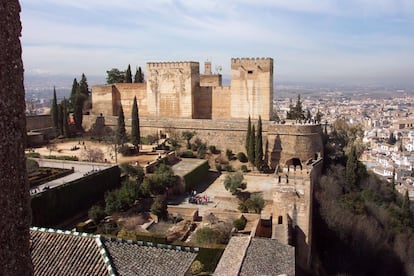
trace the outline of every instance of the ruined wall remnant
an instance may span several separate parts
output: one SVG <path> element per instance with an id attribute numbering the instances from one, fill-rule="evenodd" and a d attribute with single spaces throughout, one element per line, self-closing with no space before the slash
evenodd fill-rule
<path id="1" fill-rule="evenodd" d="M 31 219 L 29 188 L 26 171 L 25 158 L 26 121 L 25 116 L 25 99 L 23 81 L 23 66 L 21 57 L 22 51 L 20 41 L 21 30 L 19 1 L 14 0 L 1 1 L 0 8 L 0 122 L 0 230 L 0 275 L 33 275 L 33 269 L 30 256 L 29 243 L 29 230 Z"/>

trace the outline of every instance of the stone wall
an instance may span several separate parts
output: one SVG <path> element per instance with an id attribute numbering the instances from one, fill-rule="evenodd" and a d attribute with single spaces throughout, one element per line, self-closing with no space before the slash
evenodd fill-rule
<path id="1" fill-rule="evenodd" d="M 220 120 L 186 119 L 159 119 L 140 117 L 140 128 L 142 136 L 153 135 L 158 135 L 165 132 L 169 138 L 181 139 L 181 133 L 186 130 L 195 131 L 197 137 L 210 145 L 214 145 L 221 150 L 231 149 L 234 153 L 241 152 L 245 152 L 245 143 L 247 128 L 247 120 L 234 120 L 230 121 Z M 303 163 L 307 160 L 314 157 L 316 153 L 323 157 L 322 131 L 320 125 L 282 125 L 267 121 L 263 121 L 263 139 L 264 151 L 268 157 L 269 165 L 274 168 L 279 163 L 283 164 L 288 160 L 295 157 L 299 158 Z M 83 123 L 84 129 L 89 130 L 96 120 L 97 116 L 89 115 L 91 116 L 84 116 Z M 115 129 L 117 125 L 117 117 L 113 116 L 105 116 L 105 125 Z M 131 120 L 127 115 L 125 122 L 127 127 L 127 131 L 130 131 Z M 252 119 L 252 123 L 257 126 L 257 121 Z"/>
<path id="2" fill-rule="evenodd" d="M 232 96 L 230 87 L 225 87 L 221 86 L 223 87 L 215 87 L 213 88 L 212 99 L 213 110 L 212 111 L 212 119 L 217 120 L 227 120 L 231 117 L 230 110 L 231 96 Z"/>
<path id="3" fill-rule="evenodd" d="M 91 110 L 91 114 L 97 115 L 101 114 L 105 116 L 117 116 L 117 113 L 113 112 L 115 111 L 113 107 L 116 102 L 116 100 L 114 104 L 113 97 L 113 93 L 115 93 L 114 89 L 114 85 L 101 85 L 97 86 L 93 86 L 92 88 L 92 92 L 91 96 L 92 100 L 92 105 L 93 109 Z"/>
<path id="4" fill-rule="evenodd" d="M 200 86 L 206 86 L 211 87 L 222 86 L 222 75 L 218 74 L 213 74 L 209 75 L 200 75 Z"/>
<path id="5" fill-rule="evenodd" d="M 52 127 L 52 122 L 51 115 L 36 115 L 34 116 L 26 116 L 26 130 L 29 131 L 35 130 L 48 128 Z"/>
<path id="6" fill-rule="evenodd" d="M 296 260 L 298 265 L 306 271 L 310 271 L 312 246 L 312 221 L 313 191 L 315 183 L 320 179 L 323 164 L 321 159 L 313 161 L 311 165 L 303 165 L 303 169 L 284 166 L 275 176 L 276 177 L 274 186 L 273 199 L 273 225 L 272 238 L 276 238 L 282 242 L 295 246 L 296 250 Z"/>
<path id="7" fill-rule="evenodd" d="M 267 136 L 268 140 L 268 145 L 267 152 L 270 157 L 268 161 L 272 164 L 282 163 L 283 164 L 288 160 L 292 158 L 298 158 L 303 162 L 309 159 L 314 158 L 316 154 L 323 157 L 322 127 L 318 124 L 296 124 L 288 121 L 286 124 L 280 124 L 270 123 L 267 128 L 268 132 Z"/>
<path id="8" fill-rule="evenodd" d="M 199 87 L 198 92 L 194 94 L 194 113 L 193 118 L 196 119 L 211 119 L 212 117 L 212 87 Z"/>

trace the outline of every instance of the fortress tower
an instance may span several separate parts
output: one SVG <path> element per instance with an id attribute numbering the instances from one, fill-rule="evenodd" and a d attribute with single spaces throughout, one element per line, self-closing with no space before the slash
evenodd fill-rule
<path id="1" fill-rule="evenodd" d="M 233 58 L 231 61 L 231 98 L 230 109 L 231 117 L 234 118 L 246 119 L 250 116 L 256 120 L 260 115 L 263 120 L 269 120 L 271 116 L 273 96 L 273 58 Z"/>
<path id="2" fill-rule="evenodd" d="M 147 64 L 147 97 L 148 115 L 156 117 L 181 118 L 192 118 L 193 114 L 193 105 L 194 107 L 193 95 L 200 85 L 199 62 L 176 62 L 154 63 L 152 62 Z"/>

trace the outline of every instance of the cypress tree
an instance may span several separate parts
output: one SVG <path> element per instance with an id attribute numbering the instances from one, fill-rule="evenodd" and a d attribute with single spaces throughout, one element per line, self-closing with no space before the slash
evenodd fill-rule
<path id="1" fill-rule="evenodd" d="M 52 119 L 53 127 L 58 128 L 58 113 L 57 100 L 55 87 L 54 86 L 53 93 L 53 98 L 51 110 L 51 115 Z"/>
<path id="2" fill-rule="evenodd" d="M 62 104 L 63 103 L 57 105 L 58 124 L 58 129 L 59 135 L 63 135 L 63 113 Z"/>
<path id="3" fill-rule="evenodd" d="M 407 189 L 404 196 L 404 197 L 402 201 L 402 207 L 401 205 L 402 215 L 402 221 L 405 226 L 407 226 L 411 225 L 412 219 L 411 217 L 410 202 L 408 191 Z"/>
<path id="4" fill-rule="evenodd" d="M 132 118 L 131 135 L 131 143 L 139 150 L 138 146 L 140 143 L 140 131 L 139 120 L 138 109 L 137 100 L 135 96 L 134 99 L 132 109 L 132 113 L 131 120 Z"/>
<path id="5" fill-rule="evenodd" d="M 250 140 L 251 132 L 251 119 L 249 114 L 248 123 L 247 132 L 246 136 L 246 140 L 245 145 L 246 153 L 250 152 L 249 151 Z"/>
<path id="6" fill-rule="evenodd" d="M 85 95 L 79 92 L 74 96 L 72 106 L 73 104 L 73 114 L 76 127 L 78 130 L 82 130 L 83 114 L 83 107 L 85 100 Z"/>
<path id="7" fill-rule="evenodd" d="M 79 83 L 78 83 L 76 78 L 75 77 L 73 81 L 72 88 L 70 98 L 70 99 L 73 103 L 75 97 L 77 93 L 79 93 L 80 90 Z"/>
<path id="8" fill-rule="evenodd" d="M 138 72 L 138 83 L 143 83 L 144 81 L 144 75 L 142 71 L 141 67 L 139 67 Z"/>
<path id="9" fill-rule="evenodd" d="M 125 73 L 125 81 L 123 82 L 128 83 L 132 83 L 132 77 L 131 68 L 129 64 L 128 67 Z"/>
<path id="10" fill-rule="evenodd" d="M 263 160 L 263 150 L 262 131 L 262 125 L 261 116 L 259 116 L 256 139 L 255 146 L 255 165 L 259 170 L 262 166 Z"/>
<path id="11" fill-rule="evenodd" d="M 62 101 L 61 106 L 62 104 L 62 118 L 63 134 L 64 138 L 69 137 L 69 129 L 67 115 L 68 115 L 67 106 L 67 102 L 66 98 Z"/>
<path id="12" fill-rule="evenodd" d="M 357 172 L 358 166 L 357 161 L 358 163 L 355 146 L 352 146 L 349 153 L 347 157 L 346 170 L 346 182 L 348 186 L 351 191 L 355 190 L 357 187 L 357 179 L 358 177 Z"/>
<path id="13" fill-rule="evenodd" d="M 87 96 L 89 96 L 89 90 L 88 86 L 87 79 L 84 73 L 82 73 L 81 79 L 79 83 L 79 92 L 84 95 Z"/>
<path id="14" fill-rule="evenodd" d="M 124 144 L 127 140 L 125 124 L 125 119 L 122 104 L 121 104 L 118 111 L 118 121 L 116 135 L 116 143 L 119 145 Z"/>
<path id="15" fill-rule="evenodd" d="M 249 145 L 248 154 L 248 158 L 251 164 L 255 165 L 255 127 L 256 126 L 252 125 L 251 132 L 250 131 Z"/>

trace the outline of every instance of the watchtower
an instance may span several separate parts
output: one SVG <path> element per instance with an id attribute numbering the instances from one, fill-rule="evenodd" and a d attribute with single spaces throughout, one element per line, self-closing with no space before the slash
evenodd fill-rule
<path id="1" fill-rule="evenodd" d="M 256 119 L 261 115 L 262 120 L 269 120 L 271 116 L 273 96 L 273 58 L 233 58 L 231 61 L 231 73 L 232 77 L 231 82 L 231 117 L 234 118 L 246 119 L 250 116 L 251 118 Z"/>

